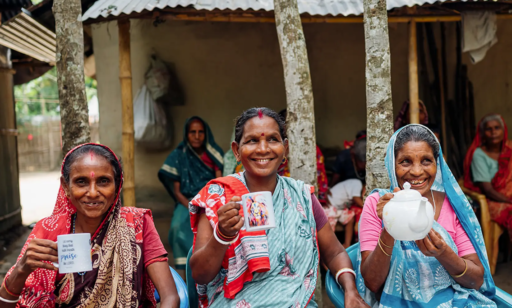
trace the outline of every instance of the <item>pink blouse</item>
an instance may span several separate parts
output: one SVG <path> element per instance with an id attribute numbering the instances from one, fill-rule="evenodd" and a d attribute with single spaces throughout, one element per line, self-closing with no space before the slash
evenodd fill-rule
<path id="1" fill-rule="evenodd" d="M 359 224 L 359 239 L 361 251 L 373 251 L 377 246 L 382 227 L 382 221 L 378 218 L 376 208 L 379 198 L 380 198 L 378 193 L 374 193 L 367 198 L 364 205 Z M 471 254 L 476 253 L 476 252 L 467 234 L 460 223 L 447 197 L 445 198 L 443 204 L 439 217 L 437 221 L 449 233 L 458 249 L 458 254 L 460 257 Z"/>

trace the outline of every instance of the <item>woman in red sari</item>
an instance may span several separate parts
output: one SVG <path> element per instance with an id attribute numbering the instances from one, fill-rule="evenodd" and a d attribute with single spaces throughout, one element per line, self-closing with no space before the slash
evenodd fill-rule
<path id="1" fill-rule="evenodd" d="M 39 221 L 28 238 L 15 265 L 9 271 L 0 288 L 0 307 L 35 307 L 39 308 L 62 307 L 156 307 L 154 292 L 156 287 L 161 297 L 161 307 L 179 307 L 179 300 L 173 278 L 167 263 L 167 254 L 155 229 L 150 210 L 145 209 L 121 207 L 120 196 L 123 180 L 121 163 L 108 147 L 97 144 L 85 144 L 77 147 L 69 152 L 64 159 L 62 166 L 61 184 L 52 216 Z M 56 236 L 70 233 L 90 233 L 93 269 L 87 272 L 60 274 L 52 262 L 58 262 Z"/>
<path id="2" fill-rule="evenodd" d="M 466 156 L 464 163 L 464 183 L 465 187 L 474 191 L 483 193 L 487 198 L 491 219 L 507 229 L 512 239 L 512 141 L 508 140 L 508 131 L 505 123 L 500 115 L 492 114 L 483 118 L 478 125 L 476 136 Z"/>

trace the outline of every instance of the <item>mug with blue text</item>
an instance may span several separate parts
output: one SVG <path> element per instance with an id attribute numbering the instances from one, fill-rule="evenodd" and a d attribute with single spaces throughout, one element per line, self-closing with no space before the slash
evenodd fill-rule
<path id="1" fill-rule="evenodd" d="M 92 269 L 91 247 L 90 245 L 91 237 L 90 233 L 79 233 L 75 234 L 60 235 L 57 237 L 58 253 L 58 266 L 60 274 L 73 273 L 91 271 Z"/>

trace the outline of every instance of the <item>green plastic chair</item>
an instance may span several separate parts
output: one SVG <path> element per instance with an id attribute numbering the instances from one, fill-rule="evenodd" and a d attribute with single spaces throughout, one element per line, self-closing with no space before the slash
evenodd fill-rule
<path id="1" fill-rule="evenodd" d="M 191 270 L 189 262 L 192 255 L 192 251 L 193 249 L 192 247 L 189 251 L 187 258 L 186 265 L 186 281 L 188 293 L 189 303 L 189 307 L 192 308 L 198 308 L 198 296 L 195 282 L 192 276 Z"/>

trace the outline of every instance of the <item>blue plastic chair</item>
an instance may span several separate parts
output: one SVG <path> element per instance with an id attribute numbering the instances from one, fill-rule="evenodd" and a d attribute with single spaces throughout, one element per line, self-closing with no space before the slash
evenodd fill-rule
<path id="1" fill-rule="evenodd" d="M 326 280 L 326 289 L 328 295 L 335 307 L 340 308 L 344 308 L 344 292 L 337 284 L 333 276 L 328 270 Z M 512 296 L 496 286 L 496 295 L 494 299 L 496 303 L 498 308 L 512 308 Z M 357 253 L 359 249 L 359 243 L 358 243 L 351 246 L 346 250 L 353 264 L 355 263 L 357 257 Z"/>
<path id="2" fill-rule="evenodd" d="M 189 301 L 187 289 L 187 286 L 179 274 L 171 267 L 170 268 L 177 290 L 180 300 L 180 308 L 189 308 Z M 155 292 L 155 297 L 158 304 L 160 301 L 160 297 L 156 289 Z"/>

